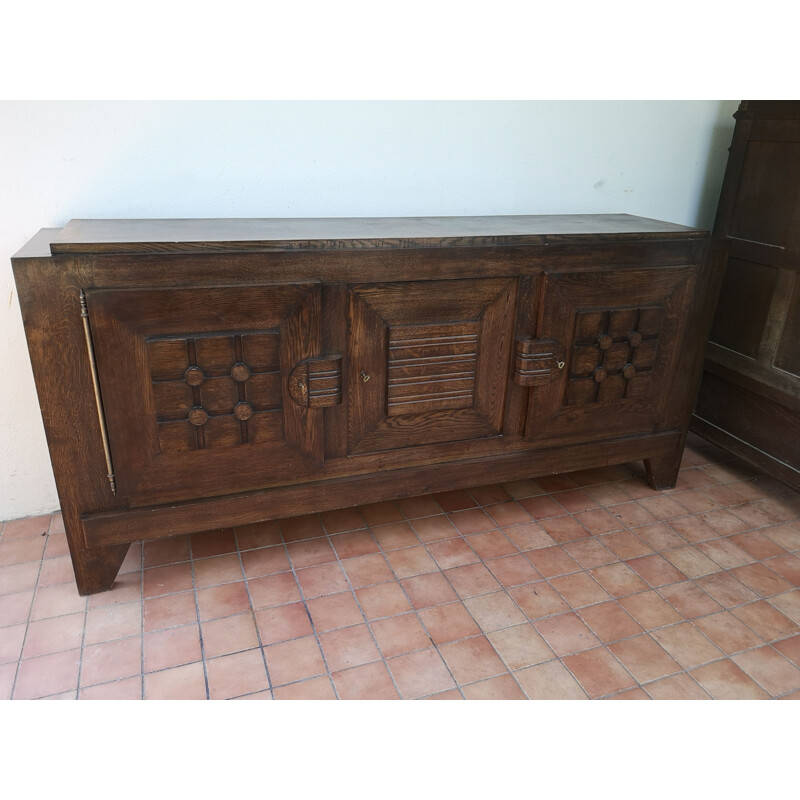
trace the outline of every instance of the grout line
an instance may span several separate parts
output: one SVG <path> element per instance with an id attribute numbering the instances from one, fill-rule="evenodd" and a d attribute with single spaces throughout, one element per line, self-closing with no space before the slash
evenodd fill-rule
<path id="1" fill-rule="evenodd" d="M 306 614 L 309 620 L 313 635 L 320 652 L 326 672 L 328 678 L 336 700 L 339 696 L 332 678 L 331 672 L 324 649 L 322 648 L 321 641 L 312 616 L 308 608 L 307 601 L 300 582 L 297 576 L 297 568 L 289 550 L 288 545 L 283 534 L 282 520 L 277 521 L 281 530 L 282 541 L 294 580 L 300 594 L 301 600 Z M 333 549 L 325 531 L 324 525 L 319 515 L 312 515 L 318 518 L 323 531 L 322 537 L 313 537 L 307 540 L 303 539 L 296 541 L 310 541 L 324 538 L 336 556 L 335 550 Z M 301 636 L 287 641 L 292 641 L 298 638 L 305 638 Z M 321 564 L 308 566 L 323 566 Z M 274 644 L 280 644 L 284 642 L 278 642 Z"/>
<path id="2" fill-rule="evenodd" d="M 241 550 L 240 550 L 237 530 L 234 526 L 234 539 L 236 546 L 236 552 L 242 573 L 245 589 L 250 607 L 249 613 L 255 629 L 258 645 L 264 665 L 268 684 L 268 690 L 272 699 L 275 699 L 272 682 L 260 630 L 255 617 L 255 611 L 248 579 L 244 567 Z"/>
<path id="3" fill-rule="evenodd" d="M 205 645 L 203 635 L 199 606 L 198 591 L 195 568 L 195 563 L 191 536 L 188 537 L 189 559 L 192 581 L 192 590 L 193 594 L 200 646 L 201 659 L 206 695 L 206 699 L 210 699 L 210 690 L 208 676 L 207 663 L 205 655 Z M 144 596 L 142 602 L 144 606 Z"/>

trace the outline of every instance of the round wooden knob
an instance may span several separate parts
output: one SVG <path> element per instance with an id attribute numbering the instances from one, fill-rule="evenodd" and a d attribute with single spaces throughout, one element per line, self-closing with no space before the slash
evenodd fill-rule
<path id="1" fill-rule="evenodd" d="M 642 335 L 637 331 L 629 333 L 628 340 L 629 345 L 633 347 L 637 347 L 641 344 L 642 340 Z"/>
<path id="2" fill-rule="evenodd" d="M 187 383 L 191 386 L 198 386 L 205 380 L 205 376 L 201 368 L 197 366 L 190 366 L 186 371 L 184 376 Z"/>
<path id="3" fill-rule="evenodd" d="M 252 406 L 246 402 L 238 402 L 234 408 L 234 414 L 236 418 L 242 421 L 248 420 L 252 417 L 254 412 Z"/>
<path id="4" fill-rule="evenodd" d="M 593 378 L 595 382 L 599 383 L 605 380 L 607 376 L 606 370 L 602 367 L 599 367 L 594 370 L 593 374 Z"/>
<path id="5" fill-rule="evenodd" d="M 240 362 L 235 364 L 234 364 L 231 370 L 231 377 L 238 382 L 245 382 L 250 376 L 251 372 L 249 366 Z"/>
<path id="6" fill-rule="evenodd" d="M 608 334 L 603 334 L 597 339 L 597 344 L 601 350 L 607 350 L 613 343 L 612 337 Z"/>
<path id="7" fill-rule="evenodd" d="M 199 406 L 195 406 L 189 413 L 188 418 L 190 423 L 198 427 L 204 425 L 208 419 L 208 414 L 205 409 Z"/>
<path id="8" fill-rule="evenodd" d="M 630 380 L 635 375 L 636 371 L 635 367 L 629 363 L 624 366 L 622 370 L 622 374 L 624 378 Z"/>

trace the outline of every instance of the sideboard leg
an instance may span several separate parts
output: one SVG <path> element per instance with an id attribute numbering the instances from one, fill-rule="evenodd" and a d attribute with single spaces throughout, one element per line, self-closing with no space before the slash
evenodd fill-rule
<path id="1" fill-rule="evenodd" d="M 659 456 L 648 459 L 644 459 L 644 464 L 648 480 L 652 488 L 656 490 L 663 490 L 675 488 L 682 458 L 682 451 L 678 451 L 676 455 Z"/>
<path id="2" fill-rule="evenodd" d="M 72 559 L 78 591 L 81 596 L 107 591 L 111 589 L 124 559 L 130 547 L 130 543 L 106 547 L 86 548 L 79 549 L 72 552 Z"/>

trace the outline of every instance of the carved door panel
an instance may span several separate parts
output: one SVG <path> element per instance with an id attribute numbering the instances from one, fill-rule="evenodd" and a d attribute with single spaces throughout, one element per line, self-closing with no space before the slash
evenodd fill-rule
<path id="1" fill-rule="evenodd" d="M 516 288 L 514 278 L 477 280 L 451 280 L 351 286 L 349 292 L 348 375 L 349 406 L 348 452 L 362 453 L 459 440 L 501 435 L 510 356 Z"/>
<path id="2" fill-rule="evenodd" d="M 621 434 L 653 432 L 661 427 L 680 348 L 695 267 L 605 272 L 598 270 L 546 275 L 538 337 L 517 342 L 515 381 L 531 386 L 525 437 L 531 440 L 583 441 Z"/>
<path id="3" fill-rule="evenodd" d="M 315 471 L 321 464 L 323 454 L 322 407 L 341 401 L 340 356 L 321 357 L 321 294 L 318 282 L 251 286 L 87 291 L 87 304 L 113 463 L 120 495 L 127 498 L 178 497 L 245 490 Z"/>

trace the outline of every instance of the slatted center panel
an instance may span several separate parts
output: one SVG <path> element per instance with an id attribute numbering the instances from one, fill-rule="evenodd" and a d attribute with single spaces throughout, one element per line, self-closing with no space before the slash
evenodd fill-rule
<path id="1" fill-rule="evenodd" d="M 473 406 L 478 352 L 479 323 L 471 321 L 443 324 L 400 326 L 389 327 L 387 383 L 387 417 L 426 411 L 465 408 Z"/>

